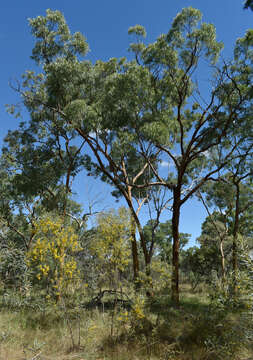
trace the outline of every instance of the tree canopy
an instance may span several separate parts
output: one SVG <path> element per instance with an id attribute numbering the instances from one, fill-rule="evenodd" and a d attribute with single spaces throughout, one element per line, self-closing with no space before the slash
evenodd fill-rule
<path id="1" fill-rule="evenodd" d="M 112 193 L 116 198 L 123 197 L 130 211 L 132 226 L 132 254 L 134 277 L 138 277 L 139 267 L 139 243 L 148 276 L 155 242 L 159 242 L 154 236 L 159 226 L 161 211 L 167 209 L 170 200 L 172 216 L 171 221 L 166 223 L 173 239 L 172 250 L 172 273 L 171 296 L 174 303 L 179 305 L 179 259 L 182 237 L 179 232 L 182 206 L 201 190 L 206 183 L 231 180 L 236 187 L 240 181 L 251 175 L 252 139 L 251 115 L 252 105 L 252 35 L 250 30 L 235 45 L 234 58 L 228 63 L 220 61 L 220 54 L 224 44 L 216 40 L 216 31 L 213 25 L 202 21 L 202 15 L 199 10 L 189 7 L 184 9 L 175 17 L 167 34 L 161 34 L 153 43 L 145 44 L 146 31 L 140 24 L 129 28 L 129 35 L 137 38 L 136 42 L 130 44 L 130 52 L 135 56 L 131 60 L 112 58 L 107 61 L 97 60 L 94 64 L 84 58 L 89 48 L 84 36 L 79 32 L 71 34 L 62 12 L 47 10 L 46 15 L 30 19 L 29 23 L 35 42 L 31 57 L 40 71 L 26 71 L 16 89 L 29 115 L 28 121 L 21 123 L 19 130 L 8 133 L 2 159 L 5 168 L 11 175 L 1 186 L 15 192 L 18 201 L 27 205 L 27 200 L 47 206 L 48 211 L 57 206 L 63 217 L 78 209 L 70 200 L 72 182 L 77 174 L 85 169 L 90 176 L 98 177 L 112 186 Z M 151 221 L 144 231 L 140 215 L 141 210 L 154 199 L 153 194 L 164 188 L 166 206 L 153 206 L 158 215 L 155 223 Z M 3 219 L 10 228 L 13 224 L 6 214 L 13 205 L 14 194 L 10 193 L 9 199 L 3 202 Z M 203 92 L 198 80 L 203 63 L 210 78 L 208 89 Z M 166 174 L 161 165 L 165 160 L 170 165 Z M 234 228 L 234 247 L 238 231 L 236 220 Z M 146 230 L 151 226 L 153 234 L 150 240 Z M 16 108 L 11 105 L 9 111 L 15 113 Z M 12 207 L 12 216 L 16 217 L 14 207 Z"/>

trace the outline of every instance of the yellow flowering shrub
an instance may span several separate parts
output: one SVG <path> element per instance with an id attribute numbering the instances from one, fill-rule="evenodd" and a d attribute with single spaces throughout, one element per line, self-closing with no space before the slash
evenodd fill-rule
<path id="1" fill-rule="evenodd" d="M 78 273 L 77 264 L 73 256 L 74 253 L 81 250 L 78 240 L 78 237 L 71 225 L 64 225 L 64 224 L 61 218 L 52 219 L 52 218 L 48 216 L 38 221 L 35 227 L 35 241 L 29 252 L 27 254 L 27 264 L 33 271 L 35 276 L 38 281 L 46 283 L 48 287 L 58 299 L 68 286 L 68 285 L 76 280 Z"/>
<path id="2" fill-rule="evenodd" d="M 132 307 L 132 313 L 135 319 L 136 318 L 138 320 L 145 318 L 145 301 L 144 297 L 140 296 L 136 296 L 135 299 L 134 303 Z"/>
<path id="3" fill-rule="evenodd" d="M 154 278 L 153 283 L 152 281 L 153 286 L 153 290 L 156 292 L 166 288 L 170 287 L 171 279 L 171 266 L 165 262 L 160 260 L 159 258 L 154 258 L 151 264 L 151 273 L 153 274 Z"/>
<path id="4" fill-rule="evenodd" d="M 126 310 L 121 310 L 118 315 L 117 320 L 118 321 L 123 323 L 127 323 L 129 320 L 129 312 Z"/>
<path id="5" fill-rule="evenodd" d="M 106 274 L 107 278 L 111 278 L 115 279 L 116 274 L 125 270 L 130 260 L 130 246 L 131 242 L 130 227 L 130 217 L 128 211 L 124 208 L 120 208 L 118 212 L 112 211 L 100 214 L 97 218 L 97 232 L 91 244 L 90 249 L 91 253 L 99 259 L 100 265 L 103 269 L 103 273 Z"/>

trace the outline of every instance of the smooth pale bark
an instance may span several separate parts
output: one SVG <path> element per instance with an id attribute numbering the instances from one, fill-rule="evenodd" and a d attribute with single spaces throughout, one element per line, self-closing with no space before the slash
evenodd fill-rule
<path id="1" fill-rule="evenodd" d="M 138 250 L 136 238 L 136 233 L 135 235 L 136 230 L 136 226 L 135 222 L 133 218 L 131 218 L 131 242 L 132 260 L 133 268 L 134 282 L 136 283 L 138 279 L 139 271 L 139 267 Z"/>
<path id="2" fill-rule="evenodd" d="M 222 277 L 224 283 L 226 277 L 225 272 L 225 257 L 223 247 L 223 240 L 220 240 L 220 245 L 221 261 Z"/>
<path id="3" fill-rule="evenodd" d="M 206 210 L 213 225 L 215 229 L 216 230 L 220 240 L 220 248 L 219 246 L 221 257 L 221 261 L 222 277 L 224 283 L 226 278 L 225 263 L 225 258 L 223 246 L 224 239 L 224 235 L 221 234 L 213 218 L 213 216 L 210 212 L 208 207 L 202 196 L 200 191 L 199 190 L 198 194 Z M 226 228 L 226 232 L 227 234 L 227 230 Z"/>

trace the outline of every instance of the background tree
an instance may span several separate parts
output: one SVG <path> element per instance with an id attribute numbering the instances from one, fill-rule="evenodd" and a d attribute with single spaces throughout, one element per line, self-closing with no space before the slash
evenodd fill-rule
<path id="1" fill-rule="evenodd" d="M 209 211 L 209 214 L 203 223 L 201 229 L 202 227 L 201 235 L 196 240 L 201 244 L 201 248 L 210 248 L 215 249 L 219 254 L 220 262 L 220 266 L 216 267 L 217 274 L 221 274 L 223 281 L 225 281 L 227 271 L 229 266 L 226 262 L 231 252 L 232 244 L 232 238 L 229 229 L 229 224 L 224 214 L 214 210 L 211 214 Z M 214 256 L 217 258 L 217 255 Z"/>
<path id="2" fill-rule="evenodd" d="M 220 211 L 216 212 L 216 217 L 222 221 L 219 223 L 215 222 L 216 230 L 220 229 L 218 233 L 220 240 L 221 238 L 220 245 L 226 238 L 230 239 L 232 254 L 232 268 L 234 276 L 234 289 L 236 289 L 236 274 L 238 270 L 238 235 L 242 236 L 246 238 L 250 238 L 251 231 L 252 231 L 250 223 L 247 226 L 248 219 L 252 217 L 252 182 L 249 177 L 251 172 L 251 169 L 243 167 L 241 162 L 231 165 L 230 171 L 219 181 L 212 184 L 207 191 L 209 203 L 216 207 Z M 221 228 L 221 227 L 223 227 L 223 232 Z"/>
<path id="3" fill-rule="evenodd" d="M 150 85 L 155 95 L 151 98 L 148 109 L 143 113 L 142 122 L 142 127 L 134 129 L 138 135 L 143 157 L 147 160 L 157 180 L 157 184 L 164 186 L 172 192 L 173 198 L 172 224 L 173 234 L 173 258 L 172 299 L 175 304 L 179 304 L 179 230 L 180 212 L 182 205 L 192 197 L 204 183 L 212 177 L 217 176 L 225 164 L 229 162 L 239 144 L 244 141 L 245 133 L 235 143 L 228 135 L 234 132 L 235 123 L 242 125 L 246 118 L 239 113 L 249 98 L 249 88 L 244 86 L 242 78 L 238 79 L 239 68 L 235 71 L 225 66 L 213 73 L 212 89 L 207 100 L 203 99 L 201 92 L 194 78 L 203 58 L 213 66 L 218 59 L 223 45 L 216 41 L 215 28 L 210 24 L 200 23 L 201 14 L 198 10 L 188 7 L 176 16 L 168 33 L 159 37 L 156 42 L 147 46 L 140 42 L 130 45 L 136 56 L 137 64 L 149 73 Z M 173 164 L 173 171 L 169 171 L 166 177 L 162 176 L 158 169 L 153 167 L 146 155 L 146 148 L 152 145 L 156 147 L 163 159 Z M 213 162 L 207 155 L 212 152 L 217 156 Z M 138 26 L 130 31 L 140 34 Z"/>
<path id="4" fill-rule="evenodd" d="M 45 140 L 38 131 L 38 127 L 31 129 L 25 123 L 21 123 L 19 129 L 8 133 L 6 137 L 0 160 L 1 167 L 0 186 L 1 191 L 0 206 L 0 218 L 5 230 L 4 241 L 1 245 L 1 258 L 8 259 L 2 269 L 2 279 L 5 284 L 9 283 L 12 277 L 12 283 L 21 287 L 25 284 L 18 280 L 22 278 L 24 282 L 28 280 L 25 260 L 26 252 L 30 250 L 34 240 L 36 224 L 39 219 L 46 214 L 53 211 L 58 215 L 68 215 L 79 219 L 82 211 L 80 205 L 70 199 L 72 179 L 78 171 L 80 164 L 78 147 L 66 145 L 65 152 L 58 142 L 53 139 L 53 135 Z"/>
<path id="5" fill-rule="evenodd" d="M 144 233 L 147 243 L 154 243 L 154 252 L 156 256 L 159 256 L 162 261 L 167 263 L 171 265 L 172 263 L 172 248 L 173 240 L 172 229 L 172 225 L 171 220 L 167 221 L 163 223 L 160 223 L 154 228 L 153 220 L 149 220 L 144 227 Z M 182 250 L 187 244 L 189 242 L 190 234 L 184 233 L 180 233 L 180 250 Z"/>
<path id="6" fill-rule="evenodd" d="M 52 136 L 60 144 L 68 144 L 70 138 L 80 144 L 80 148 L 84 145 L 84 153 L 83 162 L 90 175 L 98 176 L 112 184 L 123 196 L 128 204 L 140 236 L 141 247 L 143 251 L 146 264 L 149 260 L 145 245 L 141 224 L 138 216 L 138 212 L 133 203 L 131 183 L 135 184 L 148 168 L 147 162 L 135 151 L 136 143 L 136 136 L 127 131 L 122 121 L 127 120 L 129 128 L 134 119 L 132 108 L 138 108 L 138 102 L 132 100 L 140 96 L 137 89 L 141 87 L 144 80 L 142 72 L 136 72 L 136 67 L 134 63 L 126 63 L 125 59 L 118 60 L 112 59 L 107 62 L 98 61 L 95 65 L 81 59 L 88 49 L 86 41 L 80 33 L 71 34 L 63 16 L 59 11 L 47 10 L 47 16 L 29 20 L 32 32 L 36 39 L 32 57 L 42 68 L 42 73 L 37 75 L 32 72 L 26 72 L 22 85 L 17 88 L 30 115 L 30 129 L 35 129 L 42 139 Z M 135 277 L 138 271 L 138 258 L 136 241 L 133 235 L 133 263 Z M 136 89 L 135 94 L 124 99 L 121 94 L 124 89 L 130 89 Z M 110 107 L 115 100 L 118 104 L 118 109 Z M 147 98 L 147 93 L 142 96 Z M 90 152 L 86 152 L 88 146 Z M 89 156 L 91 150 L 93 156 Z"/>
<path id="7" fill-rule="evenodd" d="M 87 152 L 84 158 L 85 167 L 93 175 L 105 178 L 121 192 L 128 205 L 139 232 L 141 245 L 147 269 L 149 260 L 141 223 L 134 206 L 132 192 L 133 188 L 143 189 L 150 186 L 165 186 L 173 195 L 172 227 L 173 231 L 173 257 L 172 300 L 177 306 L 179 302 L 179 224 L 181 207 L 208 180 L 219 172 L 230 159 L 236 148 L 248 135 L 246 131 L 233 143 L 230 135 L 239 125 L 242 129 L 245 117 L 240 114 L 243 107 L 245 115 L 246 104 L 249 97 L 249 87 L 245 85 L 245 77 L 241 76 L 241 68 L 238 63 L 235 68 L 226 66 L 214 73 L 214 84 L 206 101 L 201 96 L 201 91 L 193 80 L 202 59 L 208 60 L 212 67 L 217 60 L 223 44 L 216 42 L 214 26 L 201 22 L 201 13 L 193 8 L 187 8 L 177 15 L 169 32 L 159 37 L 155 43 L 146 46 L 140 41 L 129 46 L 135 54 L 136 59 L 129 62 L 124 59 L 112 59 L 107 62 L 98 61 L 95 65 L 81 59 L 88 49 L 85 39 L 78 33 L 71 35 L 64 18 L 61 13 L 48 10 L 46 16 L 30 20 L 32 32 L 36 39 L 32 57 L 42 67 L 42 74 L 36 75 L 30 71 L 24 76 L 23 88 L 18 89 L 21 93 L 24 103 L 31 115 L 31 124 L 49 124 L 49 129 L 58 133 L 66 132 L 79 142 L 83 142 L 92 153 L 92 158 Z M 164 178 L 159 171 L 159 162 L 167 158 L 173 163 L 173 170 Z M 130 28 L 129 33 L 144 36 L 146 31 L 140 26 Z M 217 155 L 215 161 L 211 161 L 208 155 L 211 151 Z"/>
<path id="8" fill-rule="evenodd" d="M 200 247 L 197 246 L 191 247 L 183 251 L 181 255 L 181 270 L 188 282 L 189 281 L 191 285 L 193 290 L 195 290 L 199 284 L 203 282 L 209 284 L 211 275 L 214 271 L 217 274 L 219 274 L 221 268 L 220 263 L 219 253 L 216 246 L 213 242 L 206 247 L 206 243 L 202 243 Z"/>

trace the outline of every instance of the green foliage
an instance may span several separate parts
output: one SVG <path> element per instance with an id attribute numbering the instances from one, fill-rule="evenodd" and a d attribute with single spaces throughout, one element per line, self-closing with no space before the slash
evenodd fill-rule
<path id="1" fill-rule="evenodd" d="M 183 9 L 175 18 L 167 34 L 163 34 L 153 43 L 146 45 L 138 39 L 146 35 L 145 29 L 139 25 L 129 28 L 129 34 L 137 35 L 137 43 L 129 45 L 135 56 L 135 60 L 130 61 L 113 58 L 105 62 L 98 60 L 95 64 L 82 60 L 88 49 L 86 41 L 80 33 L 71 34 L 63 15 L 58 11 L 47 10 L 47 15 L 28 20 L 35 40 L 32 57 L 41 67 L 41 75 L 30 71 L 24 75 L 21 93 L 22 100 L 30 114 L 30 125 L 25 129 L 26 137 L 32 139 L 33 146 L 29 148 L 26 141 L 25 150 L 31 149 L 31 155 L 44 149 L 37 145 L 38 141 L 47 144 L 54 155 L 41 170 L 43 174 L 54 165 L 58 171 L 57 176 L 45 177 L 41 191 L 45 192 L 50 187 L 56 188 L 66 175 L 65 196 L 70 190 L 71 179 L 84 167 L 94 176 L 114 186 L 113 194 L 125 198 L 132 214 L 141 239 L 141 246 L 147 268 L 150 255 L 147 248 L 138 214 L 133 202 L 133 197 L 139 201 L 145 198 L 145 189 L 155 182 L 173 192 L 173 241 L 178 243 L 178 232 L 180 207 L 212 176 L 218 173 L 231 159 L 237 147 L 233 142 L 235 132 L 240 144 L 248 137 L 247 127 L 249 123 L 246 111 L 250 98 L 250 91 L 245 74 L 241 72 L 243 65 L 242 58 L 248 57 L 248 51 L 239 46 L 239 56 L 231 66 L 220 67 L 213 75 L 214 82 L 207 101 L 202 99 L 194 77 L 203 61 L 211 65 L 217 63 L 223 45 L 216 40 L 216 33 L 213 25 L 201 21 L 202 16 L 199 10 L 189 7 Z M 164 158 L 173 163 L 174 169 L 165 176 L 161 173 L 159 165 Z M 33 174 L 36 168 L 27 166 L 25 170 L 29 169 L 28 174 Z M 81 143 L 79 148 L 70 143 Z M 62 151 L 62 144 L 66 146 L 66 151 Z M 178 258 L 173 260 L 174 265 L 178 263 Z M 242 108 L 244 115 L 238 115 Z M 90 151 L 85 152 L 86 144 Z M 235 123 L 240 125 L 236 131 Z M 38 190 L 34 185 L 34 193 Z M 36 174 L 40 174 L 39 168 Z"/>
<path id="2" fill-rule="evenodd" d="M 129 27 L 129 33 L 138 39 L 129 46 L 135 57 L 131 62 L 124 58 L 92 63 L 82 59 L 89 49 L 85 39 L 81 33 L 72 34 L 63 16 L 59 11 L 47 10 L 46 15 L 28 20 L 35 40 L 32 58 L 40 68 L 40 74 L 29 70 L 23 75 L 19 90 L 24 105 L 30 116 L 28 122 L 21 122 L 19 129 L 8 133 L 0 161 L 0 204 L 1 246 L 0 251 L 1 307 L 23 315 L 23 329 L 51 330 L 54 323 L 64 328 L 71 340 L 70 350 L 81 350 L 83 342 L 86 356 L 88 346 L 92 347 L 92 356 L 107 357 L 119 347 L 125 349 L 128 356 L 130 347 L 134 357 L 142 356 L 163 359 L 233 359 L 252 342 L 252 260 L 248 255 L 252 231 L 252 86 L 253 34 L 251 29 L 236 42 L 234 59 L 229 64 L 219 65 L 219 56 L 223 45 L 217 41 L 214 25 L 202 22 L 200 10 L 189 7 L 182 10 L 175 18 L 168 32 L 159 36 L 153 43 L 143 44 L 147 31 L 140 25 Z M 71 199 L 71 184 L 76 175 L 83 169 L 111 185 L 113 194 L 117 199 L 124 197 L 131 212 L 123 208 L 102 213 L 97 216 L 96 226 L 86 231 L 80 205 Z M 207 204 L 216 208 L 202 224 L 202 232 L 198 240 L 201 246 L 184 250 L 190 235 L 179 231 L 181 206 L 201 189 L 205 190 Z M 191 292 L 182 291 L 182 306 L 177 309 L 172 307 L 167 295 L 170 280 L 176 290 L 175 282 L 179 260 L 186 290 L 192 284 Z M 91 311 L 88 317 L 84 306 L 99 288 L 98 300 L 108 286 L 110 311 L 104 307 L 102 315 Z M 216 65 L 207 98 L 203 100 L 196 79 L 203 64 Z M 159 222 L 163 201 L 168 199 L 172 192 L 172 221 Z M 142 207 L 148 206 L 150 214 L 156 210 L 157 220 L 151 220 L 142 228 L 140 212 Z M 134 287 L 130 270 L 130 251 L 136 258 L 135 270 L 140 287 Z M 226 270 L 221 281 L 220 246 L 224 246 Z M 238 271 L 231 273 L 231 247 L 238 258 Z M 34 339 L 30 346 L 35 352 L 43 342 Z M 19 108 L 10 106 L 9 111 L 19 117 Z M 127 294 L 130 299 L 119 301 L 118 294 Z M 170 164 L 167 174 L 161 165 L 165 161 Z M 201 282 L 205 292 L 199 293 L 197 287 Z M 5 342 L 5 333 L 0 333 L 0 341 Z M 240 247 L 241 235 L 247 245 Z M 152 207 L 151 202 L 153 194 L 156 198 Z M 110 351 L 106 352 L 106 344 L 110 344 Z M 162 186 L 165 190 L 163 197 L 160 190 Z M 207 305 L 207 292 L 211 303 Z M 244 7 L 251 7 L 250 1 Z"/>
<path id="3" fill-rule="evenodd" d="M 172 226 L 171 221 L 167 221 L 163 223 L 157 223 L 153 220 L 149 220 L 143 229 L 145 238 L 148 245 L 153 241 L 155 245 L 155 251 L 154 249 L 155 254 L 159 256 L 162 261 L 168 263 L 166 264 L 171 264 L 172 256 L 172 241 L 173 243 Z M 191 234 L 183 233 L 179 233 L 180 241 L 180 251 L 184 248 L 188 242 Z"/>
<path id="4" fill-rule="evenodd" d="M 220 276 L 220 262 L 218 250 L 216 246 L 210 246 L 192 247 L 189 248 L 182 253 L 181 265 L 181 269 L 194 288 L 202 281 L 206 281 L 209 282 L 209 277 L 212 272 L 218 272 Z"/>
<path id="5" fill-rule="evenodd" d="M 135 34 L 139 36 L 146 37 L 146 32 L 144 27 L 140 25 L 136 25 L 134 26 L 129 28 L 128 30 L 128 34 Z"/>
<path id="6" fill-rule="evenodd" d="M 0 253 L 0 276 L 2 282 L 6 288 L 11 287 L 17 288 L 21 289 L 24 288 L 29 281 L 29 272 L 27 266 L 25 262 L 25 254 L 24 250 L 16 247 L 12 244 L 6 244 L 1 247 Z"/>
<path id="7" fill-rule="evenodd" d="M 246 0 L 244 4 L 244 9 L 248 9 L 249 7 L 253 12 L 253 1 L 251 0 Z"/>
<path id="8" fill-rule="evenodd" d="M 39 16 L 35 19 L 29 19 L 29 23 L 31 28 L 31 32 L 37 40 L 36 44 L 33 50 L 32 58 L 38 63 L 49 63 L 54 60 L 56 56 L 61 56 L 73 60 L 77 54 L 85 55 L 88 50 L 88 46 L 82 34 L 78 32 L 73 35 L 71 35 L 63 15 L 60 11 L 55 11 L 48 9 L 45 17 Z"/>
<path id="9" fill-rule="evenodd" d="M 180 56 L 182 60 L 182 64 L 185 69 L 190 66 L 192 61 L 197 62 L 197 58 L 203 53 L 205 57 L 210 59 L 213 64 L 218 60 L 219 54 L 224 44 L 216 42 L 216 34 L 214 25 L 202 23 L 199 29 L 197 28 L 200 21 L 201 21 L 202 15 L 200 11 L 191 7 L 183 9 L 175 18 L 173 22 L 172 27 L 167 36 L 169 41 L 173 47 L 180 49 Z M 192 59 L 191 55 L 195 47 L 196 49 L 195 54 L 196 58 Z"/>

